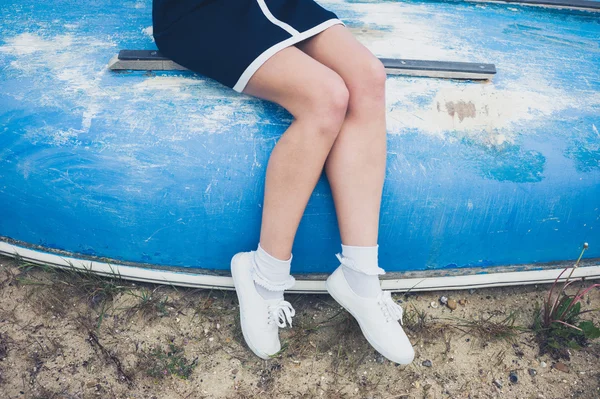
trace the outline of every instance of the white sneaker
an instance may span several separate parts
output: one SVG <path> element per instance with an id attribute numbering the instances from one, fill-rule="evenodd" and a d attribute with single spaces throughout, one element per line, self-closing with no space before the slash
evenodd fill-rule
<path id="1" fill-rule="evenodd" d="M 279 327 L 285 327 L 287 322 L 291 328 L 291 318 L 295 315 L 295 311 L 289 302 L 279 299 L 265 300 L 256 289 L 253 276 L 254 264 L 254 251 L 237 253 L 231 260 L 231 272 L 239 303 L 241 327 L 245 341 L 251 350 L 260 358 L 267 359 L 279 352 L 281 348 L 278 333 Z"/>
<path id="2" fill-rule="evenodd" d="M 348 284 L 343 273 L 341 265 L 334 272 L 326 281 L 326 287 L 331 296 L 356 319 L 367 341 L 382 355 L 393 362 L 401 364 L 410 364 L 414 358 L 414 350 L 401 325 L 403 310 L 392 298 L 390 292 L 384 291 L 375 298 L 367 298 L 357 295 Z"/>

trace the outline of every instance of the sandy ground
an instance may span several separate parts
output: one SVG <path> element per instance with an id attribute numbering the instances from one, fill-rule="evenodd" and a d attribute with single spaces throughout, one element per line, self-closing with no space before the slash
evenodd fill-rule
<path id="1" fill-rule="evenodd" d="M 536 302 L 540 303 L 549 287 L 543 286 L 394 295 L 405 309 L 405 326 L 417 351 L 415 362 L 407 367 L 396 366 L 380 356 L 367 344 L 354 320 L 329 297 L 322 295 L 291 295 L 287 298 L 297 310 L 293 328 L 280 331 L 285 348 L 279 356 L 269 361 L 258 360 L 245 346 L 239 326 L 237 300 L 232 292 L 187 289 L 111 280 L 19 264 L 13 259 L 0 257 L 0 398 L 174 398 L 313 398 L 600 398 L 600 343 L 596 341 L 581 350 L 570 352 L 570 360 L 557 361 L 547 354 L 540 357 L 538 344 L 530 330 Z M 584 308 L 600 308 L 600 293 L 597 289 L 585 298 Z M 441 294 L 460 302 L 454 311 L 436 304 Z"/>

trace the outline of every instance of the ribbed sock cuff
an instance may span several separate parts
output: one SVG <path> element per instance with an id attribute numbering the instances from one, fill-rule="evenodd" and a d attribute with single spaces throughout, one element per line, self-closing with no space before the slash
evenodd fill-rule
<path id="1" fill-rule="evenodd" d="M 342 244 L 342 256 L 346 262 L 342 261 L 342 264 L 346 267 L 355 271 L 369 275 L 385 274 L 384 270 L 378 266 L 378 245 L 374 246 L 349 246 Z"/>
<path id="2" fill-rule="evenodd" d="M 290 275 L 292 256 L 287 260 L 281 260 L 276 258 L 269 254 L 261 247 L 259 242 L 257 249 L 254 254 L 254 262 L 255 266 L 254 275 L 254 281 L 259 285 L 271 291 L 282 291 L 290 288 L 295 284 L 295 279 Z"/>

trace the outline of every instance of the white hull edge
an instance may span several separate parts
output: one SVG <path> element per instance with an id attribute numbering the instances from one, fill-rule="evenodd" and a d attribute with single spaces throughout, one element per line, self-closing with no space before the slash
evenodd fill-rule
<path id="1" fill-rule="evenodd" d="M 187 287 L 233 290 L 233 282 L 231 276 L 225 276 L 154 269 L 94 261 L 59 255 L 30 249 L 5 242 L 0 240 L 0 254 L 15 258 L 19 257 L 31 263 L 69 269 L 75 268 L 84 271 L 90 271 L 96 274 L 111 277 L 119 277 L 127 280 Z M 411 291 L 451 290 L 547 283 L 552 283 L 564 268 L 555 269 L 532 270 L 508 272 L 485 273 L 485 269 L 480 270 L 484 273 L 476 274 L 395 279 L 382 279 L 382 289 L 398 292 Z M 312 293 L 317 294 L 326 293 L 324 279 L 304 279 L 296 278 L 296 285 L 288 292 L 299 293 Z M 600 265 L 578 267 L 572 275 L 572 279 L 578 278 L 595 279 L 600 278 Z"/>

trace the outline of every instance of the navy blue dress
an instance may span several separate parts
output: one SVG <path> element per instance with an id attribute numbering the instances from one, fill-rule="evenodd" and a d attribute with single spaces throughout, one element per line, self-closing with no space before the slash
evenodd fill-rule
<path id="1" fill-rule="evenodd" d="M 177 63 L 193 71 L 216 80 L 238 92 L 242 92 L 254 72 L 270 57 L 280 50 L 312 36 L 335 24 L 344 24 L 334 13 L 322 7 L 313 0 L 153 0 L 152 18 L 154 39 L 160 52 Z"/>

